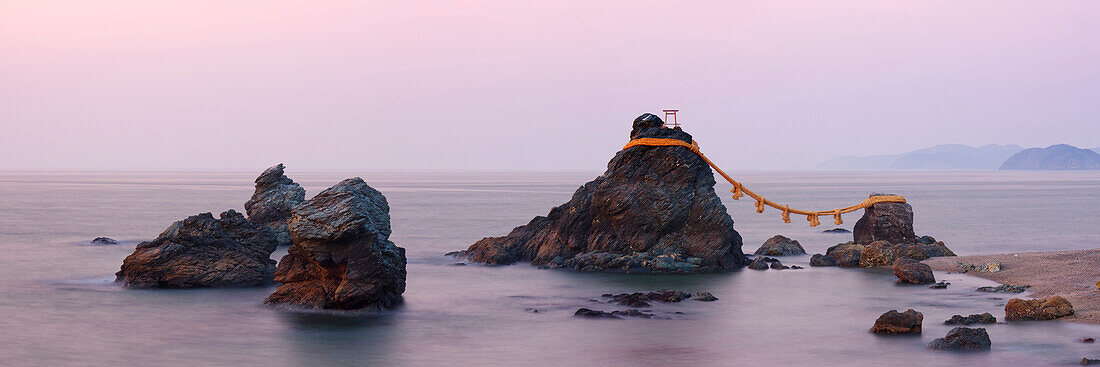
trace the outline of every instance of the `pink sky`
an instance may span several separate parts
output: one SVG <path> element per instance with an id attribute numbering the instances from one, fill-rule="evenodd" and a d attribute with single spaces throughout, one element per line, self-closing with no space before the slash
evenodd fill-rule
<path id="1" fill-rule="evenodd" d="M 0 169 L 261 169 L 279 161 L 294 169 L 461 169 L 598 170 L 626 142 L 631 120 L 643 112 L 678 106 L 682 121 L 712 159 L 731 170 L 803 168 L 837 155 L 895 153 L 943 143 L 1100 146 L 1100 1 L 741 1 L 737 2 L 571 1 L 402 1 L 398 2 L 168 1 L 0 1 Z"/>

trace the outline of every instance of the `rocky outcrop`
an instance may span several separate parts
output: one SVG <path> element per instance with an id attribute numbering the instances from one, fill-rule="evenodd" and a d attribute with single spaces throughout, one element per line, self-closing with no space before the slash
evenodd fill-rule
<path id="1" fill-rule="evenodd" d="M 991 347 L 991 341 L 985 328 L 978 328 L 956 327 L 949 331 L 944 338 L 938 338 L 932 341 L 928 346 L 929 349 L 936 350 L 961 351 L 988 351 Z"/>
<path id="2" fill-rule="evenodd" d="M 898 278 L 898 283 L 919 284 L 931 284 L 936 283 L 934 275 L 930 266 L 906 257 L 900 257 L 893 264 L 894 275 Z"/>
<path id="3" fill-rule="evenodd" d="M 880 266 L 891 266 L 897 258 L 906 257 L 919 261 L 933 257 L 950 256 L 957 256 L 942 242 L 938 242 L 930 236 L 922 236 L 912 243 L 903 243 L 897 244 L 884 241 L 876 241 L 864 246 L 859 256 L 859 267 L 870 268 Z"/>
<path id="4" fill-rule="evenodd" d="M 853 242 L 849 242 L 833 246 L 827 249 L 826 256 L 831 257 L 835 262 L 836 266 L 841 267 L 860 267 L 860 259 L 864 245 Z"/>
<path id="5" fill-rule="evenodd" d="M 303 188 L 284 174 L 284 165 L 280 164 L 267 168 L 260 176 L 255 179 L 255 189 L 254 193 L 244 206 L 249 219 L 269 227 L 276 233 L 280 246 L 289 246 L 291 242 L 287 222 L 291 213 L 291 209 L 305 200 L 305 192 Z"/>
<path id="6" fill-rule="evenodd" d="M 1055 296 L 1050 298 L 1026 300 L 1020 299 L 1012 299 L 1005 305 L 1006 320 L 1014 321 L 1029 320 L 1050 320 L 1073 315 L 1074 311 L 1073 307 L 1069 301 L 1060 296 Z"/>
<path id="7" fill-rule="evenodd" d="M 822 267 L 837 266 L 837 260 L 831 256 L 819 254 L 814 254 L 811 258 L 809 262 L 810 266 L 818 267 Z"/>
<path id="8" fill-rule="evenodd" d="M 288 223 L 293 244 L 279 263 L 274 279 L 281 284 L 264 303 L 312 309 L 333 309 L 352 310 L 385 308 L 400 302 L 405 289 L 406 271 L 405 249 L 395 246 L 389 239 L 391 232 L 388 202 L 384 196 L 357 177 L 343 181 L 293 209 Z"/>
<path id="9" fill-rule="evenodd" d="M 911 205 L 907 203 L 881 202 L 872 205 L 864 210 L 864 214 L 856 223 L 853 230 L 854 242 L 865 245 L 878 241 L 886 241 L 890 243 L 912 243 L 917 240 L 913 228 L 913 213 Z M 870 197 L 881 196 L 888 196 L 892 194 L 873 193 Z"/>
<path id="10" fill-rule="evenodd" d="M 733 222 L 714 190 L 714 175 L 706 162 L 688 148 L 677 146 L 635 146 L 618 152 L 611 160 L 605 173 L 579 188 L 568 202 L 551 210 L 548 215 L 534 218 L 528 224 L 515 228 L 506 236 L 481 239 L 461 254 L 470 260 L 492 264 L 508 264 L 524 261 L 553 268 L 566 268 L 578 270 L 636 273 L 687 273 L 720 271 L 738 268 L 747 262 L 741 250 L 742 240 L 733 227 Z M 634 121 L 630 138 L 665 138 L 691 142 L 693 137 L 678 128 L 665 128 L 659 117 L 645 113 Z"/>
<path id="11" fill-rule="evenodd" d="M 848 230 L 843 228 L 834 228 L 832 229 L 824 230 L 823 233 L 846 234 L 852 232 Z"/>
<path id="12" fill-rule="evenodd" d="M 245 219 L 243 215 L 233 210 L 229 210 L 216 219 L 209 213 L 202 213 L 172 224 L 154 240 L 140 243 L 132 254 L 125 258 L 121 270 L 116 273 L 116 280 L 129 287 L 158 288 L 234 287 L 259 286 L 271 283 L 276 263 L 269 256 L 276 248 L 275 236 L 269 228 Z"/>
<path id="13" fill-rule="evenodd" d="M 981 314 L 974 314 L 964 317 L 960 315 L 953 315 L 950 319 L 945 321 L 944 324 L 966 325 L 977 324 L 993 324 L 997 322 L 996 317 L 989 313 L 985 313 Z"/>
<path id="14" fill-rule="evenodd" d="M 754 252 L 755 255 L 774 256 L 782 256 L 805 255 L 806 253 L 802 246 L 796 241 L 781 235 L 776 235 L 765 241 L 761 247 Z"/>
<path id="15" fill-rule="evenodd" d="M 902 313 L 897 312 L 897 310 L 891 310 L 881 315 L 875 322 L 870 331 L 877 334 L 920 334 L 922 330 L 923 314 L 912 309 L 910 309 Z"/>
<path id="16" fill-rule="evenodd" d="M 615 303 L 632 307 L 646 307 L 650 306 L 649 301 L 657 301 L 667 303 L 671 303 L 680 302 L 686 299 L 692 298 L 692 294 L 687 292 L 676 290 L 666 289 L 650 292 L 642 292 L 615 294 L 605 294 L 601 296 L 610 299 L 609 303 Z"/>
<path id="17" fill-rule="evenodd" d="M 574 314 L 574 316 L 588 318 L 597 318 L 620 319 L 627 317 L 642 318 L 647 319 L 658 318 L 657 316 L 651 313 L 635 309 L 631 309 L 623 311 L 617 310 L 609 312 L 584 308 L 579 308 Z"/>
<path id="18" fill-rule="evenodd" d="M 1059 144 L 1043 148 L 1031 148 L 1023 150 L 1010 157 L 1000 166 L 1000 170 L 1095 170 L 1100 169 L 1100 154 L 1094 151 L 1065 144 Z"/>

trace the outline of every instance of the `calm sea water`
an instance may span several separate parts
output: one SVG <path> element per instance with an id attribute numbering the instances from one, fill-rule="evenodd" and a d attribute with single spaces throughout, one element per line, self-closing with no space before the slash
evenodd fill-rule
<path id="1" fill-rule="evenodd" d="M 950 329 L 940 323 L 953 314 L 992 312 L 1001 319 L 1006 296 L 973 292 L 987 281 L 954 274 L 936 274 L 954 284 L 946 290 L 897 286 L 890 272 L 826 268 L 779 271 L 744 271 L 721 274 L 660 276 L 577 273 L 536 269 L 526 264 L 502 267 L 456 266 L 441 254 L 463 248 L 483 237 L 500 235 L 568 200 L 575 189 L 598 173 L 525 173 L 291 172 L 289 176 L 306 186 L 308 197 L 346 177 L 360 176 L 387 196 L 392 207 L 393 241 L 407 249 L 409 278 L 404 305 L 397 309 L 368 315 L 313 314 L 278 311 L 259 305 L 273 288 L 198 290 L 130 290 L 113 285 L 113 274 L 138 241 L 152 239 L 172 222 L 197 213 L 240 209 L 251 194 L 254 173 L 0 173 L 0 366 L 207 366 L 230 365 L 299 366 L 357 365 L 372 366 L 536 366 L 921 365 L 1074 365 L 1083 357 L 1100 358 L 1100 346 L 1074 342 L 1081 337 L 1100 337 L 1100 328 L 1061 322 L 1012 323 L 987 326 L 993 342 L 993 352 L 965 354 L 926 351 L 924 346 Z M 906 195 L 915 209 L 917 233 L 935 236 L 960 254 L 1093 248 L 1100 246 L 1100 173 L 1091 172 L 953 172 L 736 173 L 751 189 L 793 206 L 822 209 L 852 204 L 875 190 Z M 652 310 L 673 320 L 594 320 L 573 318 L 576 308 L 624 309 L 592 301 L 604 293 L 652 290 L 665 288 L 713 292 L 720 301 L 654 305 Z M 798 240 L 812 254 L 851 237 L 822 233 L 832 222 L 811 230 L 803 220 L 784 225 L 775 211 L 755 215 L 751 202 L 725 200 L 750 253 L 768 237 L 781 233 Z M 926 315 L 922 337 L 878 337 L 866 332 L 882 311 L 914 308 Z M 125 241 L 118 246 L 90 246 L 85 243 L 98 235 Z M 785 258 L 783 263 L 807 265 L 808 257 Z M 852 215 L 842 227 L 851 228 L 858 216 Z"/>

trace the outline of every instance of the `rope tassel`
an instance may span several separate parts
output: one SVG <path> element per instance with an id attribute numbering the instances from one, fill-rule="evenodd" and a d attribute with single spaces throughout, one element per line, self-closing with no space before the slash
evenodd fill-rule
<path id="1" fill-rule="evenodd" d="M 764 204 L 763 200 L 760 200 L 758 199 L 755 205 L 757 214 L 758 213 L 763 213 L 764 209 Z"/>
<path id="2" fill-rule="evenodd" d="M 834 211 L 834 224 L 839 225 L 843 224 L 843 221 L 840 214 L 839 210 L 835 210 L 837 211 Z"/>
<path id="3" fill-rule="evenodd" d="M 790 216 L 790 210 L 789 205 L 785 207 L 782 216 L 784 223 L 791 223 Z"/>
<path id="4" fill-rule="evenodd" d="M 744 194 L 742 191 L 741 184 L 739 183 L 734 183 L 733 185 L 733 189 L 731 189 L 731 193 L 733 194 L 732 198 L 736 200 L 739 200 L 742 196 L 743 198 Z"/>
<path id="5" fill-rule="evenodd" d="M 809 214 L 808 216 L 807 214 L 807 219 L 810 223 L 810 226 L 813 227 L 820 225 L 819 219 L 818 218 L 818 214 Z"/>

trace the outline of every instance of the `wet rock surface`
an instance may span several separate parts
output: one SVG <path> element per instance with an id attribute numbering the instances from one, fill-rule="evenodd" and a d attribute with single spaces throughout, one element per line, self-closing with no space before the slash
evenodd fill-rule
<path id="1" fill-rule="evenodd" d="M 93 245 L 115 245 L 119 243 L 118 241 L 108 237 L 97 237 L 92 240 L 89 243 Z"/>
<path id="2" fill-rule="evenodd" d="M 1021 293 L 1032 286 L 1028 285 L 1015 285 L 1003 284 L 999 286 L 986 286 L 980 287 L 976 289 L 977 291 L 997 293 Z"/>
<path id="3" fill-rule="evenodd" d="M 829 255 L 815 254 L 811 258 L 809 262 L 810 266 L 819 267 L 823 267 L 836 266 L 837 264 L 836 259 Z"/>
<path id="4" fill-rule="evenodd" d="M 1067 316 L 1073 315 L 1074 312 L 1073 307 L 1068 300 L 1060 296 L 1055 296 L 1050 298 L 1026 300 L 1020 299 L 1012 299 L 1005 305 L 1006 320 L 1014 321 L 1029 320 L 1051 320 Z"/>
<path id="5" fill-rule="evenodd" d="M 868 244 L 878 241 L 885 241 L 891 243 L 914 243 L 916 239 L 913 228 L 913 213 L 911 205 L 907 203 L 883 202 L 874 204 L 864 210 L 864 214 L 856 223 L 853 230 L 854 242 L 862 244 Z M 893 194 L 872 193 L 870 197 L 881 196 L 888 196 Z"/>
<path id="6" fill-rule="evenodd" d="M 305 192 L 303 188 L 284 174 L 285 165 L 281 164 L 268 168 L 255 179 L 255 190 L 253 195 L 244 205 L 248 218 L 271 228 L 276 235 L 280 246 L 289 246 L 291 242 L 287 221 L 290 217 L 292 208 L 305 201 Z"/>
<path id="7" fill-rule="evenodd" d="M 852 233 L 851 231 L 843 228 L 834 228 L 832 229 L 824 230 L 823 233 L 832 233 L 841 234 Z"/>
<path id="8" fill-rule="evenodd" d="M 950 256 L 956 256 L 943 242 L 939 242 L 929 236 L 924 236 L 911 243 L 892 243 L 885 241 L 878 241 L 865 245 L 860 254 L 859 267 L 868 268 L 879 266 L 890 266 L 897 258 L 906 257 L 919 261 L 933 257 Z"/>
<path id="9" fill-rule="evenodd" d="M 897 283 L 920 284 L 932 284 L 936 282 L 933 272 L 930 266 L 906 257 L 902 257 L 894 261 L 893 265 L 894 275 L 898 278 Z"/>
<path id="10" fill-rule="evenodd" d="M 912 309 L 908 309 L 907 311 L 900 313 L 896 310 L 889 311 L 881 315 L 875 322 L 870 331 L 876 334 L 920 334 L 922 330 L 923 314 Z"/>
<path id="11" fill-rule="evenodd" d="M 836 267 L 860 267 L 860 259 L 864 246 L 864 245 L 853 242 L 849 242 L 836 245 L 828 248 L 825 255 L 835 260 Z"/>
<path id="12" fill-rule="evenodd" d="M 651 306 L 650 301 L 654 301 L 666 303 L 673 303 L 682 301 L 693 297 L 692 293 L 676 290 L 667 289 L 649 292 L 642 292 L 615 294 L 604 294 L 602 297 L 611 299 L 608 302 L 633 307 L 646 307 Z M 709 295 L 709 293 L 704 294 Z"/>
<path id="13" fill-rule="evenodd" d="M 618 310 L 609 312 L 584 308 L 579 308 L 574 314 L 574 316 L 588 318 L 597 318 L 620 319 L 628 317 L 637 318 L 650 319 L 659 317 L 651 313 L 635 309 L 630 309 L 622 311 Z"/>
<path id="14" fill-rule="evenodd" d="M 125 258 L 120 270 L 116 274 L 116 281 L 130 287 L 151 288 L 181 288 L 261 286 L 272 282 L 272 275 L 275 270 L 275 261 L 269 257 L 275 251 L 277 243 L 275 235 L 269 228 L 248 220 L 241 214 L 232 209 L 221 214 L 218 220 L 209 213 L 202 213 L 172 224 L 154 240 L 140 243 L 132 254 Z"/>
<path id="15" fill-rule="evenodd" d="M 960 315 L 954 315 L 948 320 L 944 321 L 944 324 L 966 325 L 977 324 L 993 324 L 997 322 L 996 317 L 989 313 L 985 313 L 981 314 L 974 314 L 964 317 Z"/>
<path id="16" fill-rule="evenodd" d="M 635 146 L 618 152 L 611 160 L 605 173 L 579 188 L 568 202 L 552 209 L 548 215 L 534 218 L 528 224 L 515 228 L 507 236 L 484 238 L 471 246 L 461 254 L 470 260 L 492 264 L 508 264 L 524 261 L 553 268 L 565 268 L 583 271 L 600 271 L 634 273 L 686 273 L 711 272 L 735 269 L 747 263 L 741 250 L 742 238 L 733 228 L 733 222 L 714 190 L 715 181 L 712 170 L 699 156 L 686 147 Z M 691 142 L 692 136 L 678 129 L 665 128 L 659 117 L 645 113 L 634 121 L 630 138 L 668 138 Z"/>
<path id="17" fill-rule="evenodd" d="M 770 238 L 763 243 L 763 245 L 754 252 L 755 255 L 774 256 L 782 256 L 805 255 L 806 253 L 802 246 L 796 241 L 781 235 L 777 235 Z"/>
<path id="18" fill-rule="evenodd" d="M 366 310 L 390 307 L 401 301 L 401 294 L 405 291 L 406 261 L 404 249 L 396 246 L 388 239 L 391 233 L 389 207 L 386 198 L 358 177 L 343 181 L 293 209 L 288 224 L 293 244 L 279 263 L 274 277 L 281 285 L 264 302 L 268 304 L 314 309 Z"/>
<path id="19" fill-rule="evenodd" d="M 928 346 L 929 349 L 936 350 L 961 351 L 988 351 L 991 347 L 991 342 L 985 328 L 978 328 L 956 327 L 949 331 L 944 338 L 939 338 L 932 341 Z"/>

